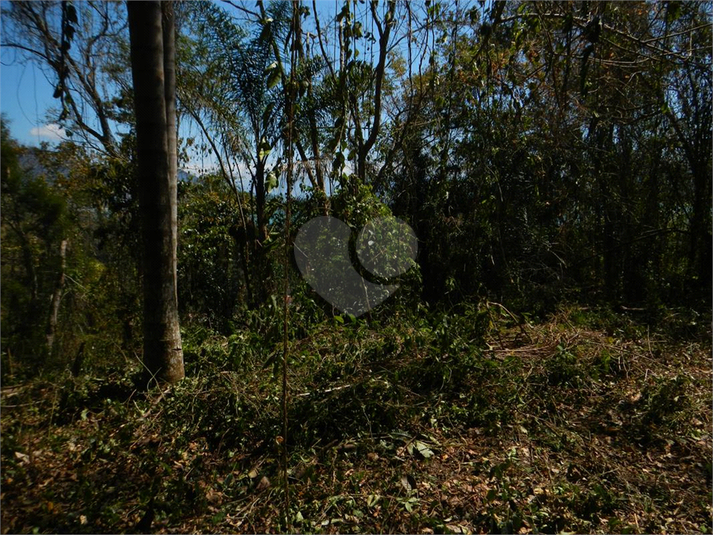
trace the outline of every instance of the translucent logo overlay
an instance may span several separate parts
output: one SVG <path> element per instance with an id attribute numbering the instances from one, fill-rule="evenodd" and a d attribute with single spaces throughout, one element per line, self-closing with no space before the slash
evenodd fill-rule
<path id="1" fill-rule="evenodd" d="M 319 295 L 342 312 L 358 316 L 382 303 L 398 288 L 398 284 L 372 282 L 363 277 L 355 267 L 350 252 L 351 228 L 335 217 L 322 216 L 311 219 L 299 229 L 294 246 L 294 253 L 298 267 L 304 278 Z M 409 225 L 396 217 L 383 217 L 372 220 L 361 230 L 354 244 L 357 259 L 364 269 L 379 279 L 391 279 L 408 271 L 415 260 L 418 246 L 416 236 Z"/>

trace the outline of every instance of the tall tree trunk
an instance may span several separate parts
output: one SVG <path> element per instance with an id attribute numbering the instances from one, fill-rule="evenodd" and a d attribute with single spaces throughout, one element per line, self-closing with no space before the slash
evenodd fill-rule
<path id="1" fill-rule="evenodd" d="M 175 78 L 176 62 L 175 39 L 174 10 L 172 1 L 163 1 L 162 5 L 164 74 L 164 88 L 166 104 L 166 118 L 170 181 L 169 186 L 170 198 L 176 200 L 171 205 L 171 227 L 173 246 L 174 290 L 176 302 L 177 300 L 177 250 L 177 229 L 178 225 L 177 202 L 177 129 L 176 106 L 176 83 Z"/>
<path id="2" fill-rule="evenodd" d="M 55 289 L 52 296 L 50 311 L 46 334 L 47 346 L 47 355 L 50 359 L 52 357 L 57 324 L 58 320 L 58 315 L 61 298 L 65 283 L 66 255 L 68 240 L 63 238 L 60 245 L 60 271 Z"/>
<path id="3" fill-rule="evenodd" d="M 184 377 L 184 371 L 176 293 L 176 195 L 175 150 L 175 132 L 169 133 L 169 129 L 175 129 L 175 120 L 170 124 L 167 96 L 173 91 L 170 87 L 173 67 L 165 61 L 173 53 L 164 49 L 164 42 L 170 43 L 168 49 L 173 48 L 171 23 L 165 32 L 161 1 L 127 2 L 131 47 L 131 59 L 135 101 L 138 167 L 140 180 L 140 207 L 143 231 L 144 361 L 148 370 L 161 381 L 175 382 Z"/>

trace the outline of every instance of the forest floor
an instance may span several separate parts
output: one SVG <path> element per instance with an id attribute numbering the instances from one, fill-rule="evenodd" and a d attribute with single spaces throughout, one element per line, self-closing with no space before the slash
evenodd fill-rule
<path id="1" fill-rule="evenodd" d="M 164 532 L 299 532 L 522 533 L 526 532 L 637 533 L 711 533 L 712 377 L 710 320 L 689 311 L 665 311 L 654 327 L 636 318 L 636 312 L 616 314 L 574 307 L 563 309 L 543 322 L 515 321 L 501 306 L 472 307 L 455 314 L 422 314 L 409 319 L 395 316 L 383 322 L 334 318 L 292 335 L 290 345 L 288 431 L 289 508 L 286 515 L 280 464 L 282 436 L 279 336 L 256 326 L 225 337 L 204 328 L 187 327 L 184 338 L 187 378 L 174 387 L 146 391 L 136 388 L 136 364 L 93 368 L 75 378 L 67 371 L 16 384 L 6 380 L 2 390 L 2 532 Z"/>

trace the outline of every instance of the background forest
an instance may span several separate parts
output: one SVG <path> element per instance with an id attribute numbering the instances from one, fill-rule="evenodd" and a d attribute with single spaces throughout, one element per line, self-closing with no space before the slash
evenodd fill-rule
<path id="1" fill-rule="evenodd" d="M 35 62 L 57 88 L 48 117 L 67 132 L 62 143 L 32 147 L 15 142 L 12 122 L 2 120 L 2 532 L 549 532 L 711 532 L 711 161 L 713 143 L 711 3 L 701 2 L 416 2 L 359 0 L 260 2 L 176 2 L 177 229 L 176 293 L 186 378 L 172 385 L 148 382 L 143 348 L 145 254 L 132 60 L 126 4 L 98 2 L 9 2 L 2 5 L 2 61 Z M 335 216 L 356 234 L 372 219 L 393 214 L 411 226 L 418 240 L 418 255 L 391 298 L 358 318 L 341 312 L 317 294 L 299 273 L 291 246 L 301 225 L 321 215 Z"/>

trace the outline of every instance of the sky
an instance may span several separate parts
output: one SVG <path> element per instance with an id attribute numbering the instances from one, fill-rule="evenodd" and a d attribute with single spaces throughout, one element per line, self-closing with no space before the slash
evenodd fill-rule
<path id="1" fill-rule="evenodd" d="M 22 63 L 13 51 L 2 50 L 0 69 L 0 111 L 9 121 L 11 135 L 22 144 L 36 146 L 42 141 L 55 142 L 62 139 L 62 131 L 52 121 L 47 112 L 50 107 L 58 107 L 58 101 L 52 98 L 54 88 L 37 66 L 31 63 Z"/>
<path id="2" fill-rule="evenodd" d="M 11 136 L 21 144 L 28 146 L 39 146 L 43 141 L 53 144 L 66 139 L 64 132 L 56 122 L 59 114 L 59 100 L 53 98 L 54 85 L 35 63 L 22 60 L 20 55 L 11 50 L 3 49 L 1 54 L 0 73 L 0 112 L 8 121 Z M 195 157 L 192 161 L 181 167 L 190 172 L 197 173 L 215 167 L 215 162 L 209 157 Z M 196 131 L 181 133 L 187 135 L 196 135 Z"/>
<path id="3" fill-rule="evenodd" d="M 56 123 L 59 113 L 59 101 L 52 97 L 56 81 L 49 68 L 44 71 L 33 62 L 24 60 L 22 54 L 12 49 L 0 48 L 0 111 L 9 122 L 10 133 L 21 145 L 38 146 L 43 142 L 56 143 L 64 138 L 64 133 Z M 198 155 L 197 150 L 189 162 L 183 162 L 181 167 L 185 170 L 198 175 L 206 171 L 217 170 L 217 162 L 213 156 Z M 317 8 L 324 30 L 328 24 L 341 0 L 316 0 Z M 179 137 L 197 137 L 200 144 L 200 130 L 189 121 L 183 121 Z M 241 13 L 235 11 L 225 2 L 217 3 L 240 17 Z M 366 5 L 358 7 L 357 16 L 364 16 L 367 9 Z M 363 54 L 373 60 L 371 49 L 363 49 Z M 324 37 L 330 42 L 331 34 Z M 308 0 L 304 5 L 312 5 Z M 366 32 L 374 28 L 365 28 Z M 7 0 L 2 0 L 3 5 Z"/>
<path id="4" fill-rule="evenodd" d="M 10 49 L 0 48 L 0 110 L 9 120 L 11 135 L 22 144 L 37 146 L 43 141 L 54 142 L 61 140 L 63 133 L 55 121 L 60 111 L 55 111 L 54 116 L 48 113 L 49 108 L 59 108 L 59 101 L 52 98 L 55 81 L 51 73 L 49 81 L 45 74 L 36 64 L 22 60 L 22 54 Z M 316 5 L 324 30 L 340 5 L 342 0 L 317 0 Z M 243 14 L 231 7 L 230 2 L 218 1 L 217 4 L 241 18 Z M 357 6 L 357 17 L 360 21 L 368 8 L 366 4 Z M 373 53 L 371 49 L 363 49 L 364 59 L 369 55 L 373 61 Z M 304 4 L 311 9 L 311 2 L 307 0 Z M 373 27 L 365 27 L 365 31 L 373 30 Z M 1 0 L 0 4 L 6 5 L 7 0 Z M 326 40 L 330 40 L 331 35 L 325 35 Z"/>
<path id="5" fill-rule="evenodd" d="M 11 136 L 23 145 L 38 146 L 43 142 L 55 143 L 64 139 L 64 132 L 56 123 L 59 113 L 59 101 L 53 98 L 54 86 L 56 82 L 48 68 L 46 74 L 33 62 L 26 61 L 19 52 L 2 47 L 0 51 L 0 112 L 8 121 Z M 216 162 L 210 157 L 196 156 L 183 166 L 188 171 L 198 174 L 202 171 L 217 168 Z M 317 5 L 323 16 L 335 8 L 331 0 L 318 0 Z M 199 136 L 198 128 L 193 128 L 189 131 L 178 132 L 182 136 Z M 231 11 L 229 4 L 217 2 L 223 7 Z M 3 6 L 8 0 L 2 0 Z"/>
<path id="6" fill-rule="evenodd" d="M 22 55 L 16 51 L 3 48 L 0 51 L 0 111 L 9 121 L 11 135 L 21 144 L 37 146 L 43 141 L 56 142 L 63 139 L 63 133 L 55 122 L 56 118 L 47 113 L 50 108 L 59 108 L 59 101 L 53 98 L 55 79 L 48 80 L 46 75 L 34 63 L 24 61 Z M 333 0 L 318 0 L 317 6 L 323 17 L 329 16 L 334 9 Z M 239 15 L 228 3 L 217 2 L 223 7 Z M 2 0 L 3 8 L 7 0 Z M 53 115 L 58 116 L 59 110 Z"/>

